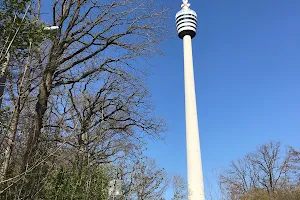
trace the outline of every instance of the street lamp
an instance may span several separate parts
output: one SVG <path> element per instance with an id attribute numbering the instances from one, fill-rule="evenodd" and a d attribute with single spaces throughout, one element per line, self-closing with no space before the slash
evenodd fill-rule
<path id="1" fill-rule="evenodd" d="M 57 26 L 51 26 L 47 27 L 44 27 L 44 30 L 47 31 L 55 31 L 59 30 L 59 27 Z"/>

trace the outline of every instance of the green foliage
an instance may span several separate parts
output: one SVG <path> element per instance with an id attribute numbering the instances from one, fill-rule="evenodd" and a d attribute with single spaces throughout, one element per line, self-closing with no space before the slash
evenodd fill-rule
<path id="1" fill-rule="evenodd" d="M 105 168 L 97 167 L 88 167 L 84 168 L 81 172 L 78 170 L 67 169 L 62 167 L 60 169 L 56 170 L 53 174 L 51 178 L 49 178 L 44 188 L 44 192 L 41 194 L 40 198 L 46 200 L 48 199 L 51 200 L 55 199 L 60 200 L 66 200 L 70 199 L 79 200 L 83 199 L 96 200 L 106 200 L 108 196 L 108 190 L 107 192 L 108 184 L 108 179 L 107 172 Z"/>
<path id="2" fill-rule="evenodd" d="M 0 18 L 0 30 L 3 35 L 0 39 L 0 60 L 3 60 L 6 51 L 9 47 L 9 52 L 14 53 L 18 56 L 26 56 L 29 44 L 35 45 L 39 45 L 47 35 L 43 31 L 45 24 L 37 24 L 37 20 L 31 13 L 31 0 L 7 0 L 1 5 Z M 10 47 L 8 46 L 12 40 L 12 44 Z M 27 12 L 25 11 L 29 8 Z"/>
<path id="3" fill-rule="evenodd" d="M 21 11 L 26 9 L 26 5 L 32 1 L 30 0 L 7 0 L 3 2 L 1 6 L 2 9 L 6 9 L 11 12 L 14 11 L 19 11 L 19 15 L 21 12 Z"/>
<path id="4" fill-rule="evenodd" d="M 6 106 L 8 107 L 3 107 L 0 111 L 0 127 L 3 129 L 9 128 L 8 127 L 7 123 L 12 113 L 10 109 L 10 107 Z"/>
<path id="5" fill-rule="evenodd" d="M 0 185 L 0 191 L 6 191 L 0 194 L 0 199 L 26 199 L 61 200 L 108 200 L 108 184 L 109 180 L 108 171 L 108 167 L 100 166 L 102 167 L 97 167 L 87 166 L 80 170 L 65 165 L 53 170 L 48 170 L 46 164 L 42 166 L 38 167 L 29 174 L 20 179 L 16 179 L 16 184 L 12 185 L 8 182 L 5 184 Z M 14 177 L 17 172 L 9 171 L 10 177 Z M 35 182 L 32 184 L 28 184 L 31 179 Z M 15 169 L 17 167 L 12 164 L 11 167 Z"/>

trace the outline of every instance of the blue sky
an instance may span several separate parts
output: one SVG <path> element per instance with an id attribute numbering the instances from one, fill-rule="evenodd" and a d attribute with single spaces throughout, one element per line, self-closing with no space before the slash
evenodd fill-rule
<path id="1" fill-rule="evenodd" d="M 190 0 L 191 8 L 198 13 L 198 29 L 197 36 L 193 40 L 194 63 L 199 125 L 200 131 L 203 166 L 205 179 L 213 186 L 212 191 L 216 191 L 216 172 L 229 165 L 231 160 L 235 160 L 256 149 L 256 147 L 271 140 L 279 141 L 284 145 L 289 145 L 300 148 L 300 27 L 299 23 L 300 19 L 300 0 L 253 0 L 249 1 L 233 0 Z M 162 57 L 156 57 L 151 60 L 153 75 L 149 78 L 148 82 L 156 108 L 157 113 L 165 118 L 168 125 L 167 139 L 162 142 L 150 142 L 148 154 L 158 160 L 159 165 L 166 168 L 169 172 L 186 176 L 185 126 L 184 103 L 183 70 L 183 61 L 182 42 L 178 37 L 165 42 L 162 47 L 166 55 Z M 162 2 L 173 9 L 168 23 L 174 28 L 172 33 L 176 37 L 175 21 L 174 16 L 180 8 L 181 0 L 166 0 Z"/>

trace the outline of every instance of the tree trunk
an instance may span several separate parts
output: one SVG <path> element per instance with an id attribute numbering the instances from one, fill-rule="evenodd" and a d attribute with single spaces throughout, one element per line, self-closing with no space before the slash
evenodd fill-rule
<path id="1" fill-rule="evenodd" d="M 1 70 L 0 79 L 0 111 L 2 107 L 2 102 L 5 88 L 6 80 L 6 75 L 7 67 L 9 62 L 10 56 L 10 54 L 8 53 L 6 58 L 6 62 L 3 65 Z"/>
<path id="2" fill-rule="evenodd" d="M 12 146 L 13 144 L 14 135 L 16 134 L 13 135 L 13 130 L 8 139 L 7 146 L 4 153 L 4 160 L 1 167 L 0 172 L 0 182 L 4 180 L 7 170 L 10 158 Z M 2 102 L 5 88 L 6 82 L 6 74 L 7 68 L 9 61 L 10 54 L 8 52 L 7 56 L 6 61 L 3 65 L 1 69 L 0 80 L 0 111 L 2 107 Z M 17 123 L 16 124 L 17 126 Z"/>
<path id="3" fill-rule="evenodd" d="M 87 154 L 88 154 L 86 144 L 86 126 L 85 122 L 83 122 L 83 126 L 79 136 L 78 137 L 79 150 L 78 159 L 78 172 L 80 176 L 81 176 L 83 169 L 84 168 L 88 165 Z"/>
<path id="4" fill-rule="evenodd" d="M 0 178 L 0 182 L 4 180 L 5 180 L 6 175 L 10 160 L 12 151 L 14 146 L 14 143 L 17 131 L 17 128 L 19 120 L 20 112 L 19 105 L 16 106 L 15 111 L 12 119 L 11 130 L 10 134 L 8 138 L 7 145 L 5 149 L 4 156 L 4 160 L 1 167 Z"/>
<path id="5" fill-rule="evenodd" d="M 22 171 L 25 172 L 29 167 L 33 167 L 34 162 L 36 157 L 38 144 L 38 141 L 41 134 L 41 131 L 43 127 L 43 120 L 45 113 L 47 109 L 48 101 L 49 98 L 52 85 L 52 77 L 54 72 L 52 71 L 45 71 L 45 74 L 42 80 L 41 86 L 40 87 L 38 96 L 38 100 L 35 107 L 34 120 L 34 127 L 33 132 L 29 135 L 28 139 L 25 153 L 23 158 L 23 162 Z"/>

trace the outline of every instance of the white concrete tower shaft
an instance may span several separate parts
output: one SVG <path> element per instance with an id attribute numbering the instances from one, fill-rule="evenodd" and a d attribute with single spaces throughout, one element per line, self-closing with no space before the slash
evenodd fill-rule
<path id="1" fill-rule="evenodd" d="M 200 139 L 199 135 L 198 122 L 196 100 L 193 65 L 192 50 L 192 40 L 190 35 L 186 35 L 183 37 L 184 53 L 184 71 L 185 93 L 185 101 L 186 123 L 186 135 L 187 157 L 188 183 L 189 193 L 189 200 L 205 200 L 204 192 L 204 188 L 202 168 L 202 163 L 200 147 Z"/>
<path id="2" fill-rule="evenodd" d="M 205 200 L 204 185 L 203 179 L 202 164 L 201 154 L 200 147 L 200 139 L 198 126 L 198 122 L 196 100 L 196 96 L 194 78 L 193 60 L 192 51 L 192 38 L 196 36 L 197 20 L 197 16 L 196 12 L 190 9 L 190 5 L 187 0 L 183 0 L 182 8 L 176 15 L 176 23 L 177 27 L 178 35 L 183 40 L 184 52 L 184 73 L 185 95 L 186 128 L 187 161 L 188 179 L 188 187 L 189 191 L 188 198 L 190 200 Z"/>

